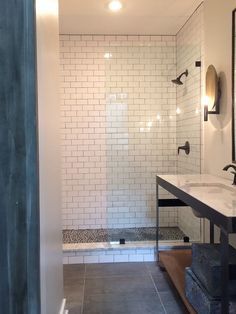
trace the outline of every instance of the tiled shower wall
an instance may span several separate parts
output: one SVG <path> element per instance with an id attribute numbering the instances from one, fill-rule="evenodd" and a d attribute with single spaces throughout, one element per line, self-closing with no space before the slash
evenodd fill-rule
<path id="1" fill-rule="evenodd" d="M 177 73 L 179 74 L 188 68 L 189 74 L 187 78 L 183 77 L 182 81 L 185 83 L 181 86 L 177 86 L 177 107 L 180 110 L 177 116 L 177 126 L 176 130 L 177 138 L 177 146 L 184 145 L 185 141 L 189 141 L 191 149 L 189 156 L 182 151 L 181 152 L 177 159 L 177 173 L 182 174 L 195 174 L 201 172 L 201 95 L 201 78 L 203 70 L 203 67 L 196 67 L 194 62 L 203 60 L 203 6 L 200 6 L 197 10 L 177 35 Z M 190 238 L 195 240 L 200 238 L 200 220 L 193 215 L 191 209 L 183 207 L 179 209 L 179 226 Z"/>
<path id="2" fill-rule="evenodd" d="M 61 59 L 61 112 L 62 120 L 61 133 L 62 139 L 61 143 L 63 176 L 62 180 L 63 192 L 63 229 L 92 228 L 112 228 L 155 226 L 155 174 L 176 172 L 176 89 L 171 81 L 176 75 L 176 36 L 90 36 L 60 35 Z M 178 214 L 176 209 L 166 208 L 160 215 L 160 224 L 167 226 L 174 226 L 178 224 Z"/>

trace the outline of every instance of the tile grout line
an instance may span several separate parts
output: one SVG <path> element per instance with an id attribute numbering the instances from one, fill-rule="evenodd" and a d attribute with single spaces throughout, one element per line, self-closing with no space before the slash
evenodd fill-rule
<path id="1" fill-rule="evenodd" d="M 161 304 L 163 307 L 165 313 L 167 314 L 167 312 L 164 305 L 159 292 L 156 286 L 152 276 L 151 271 L 150 272 L 145 262 L 145 266 L 147 270 L 149 277 L 150 277 L 155 289 L 158 296 L 160 300 Z"/>
<path id="2" fill-rule="evenodd" d="M 139 277 L 137 278 L 143 277 L 147 277 L 147 275 L 134 274 L 130 275 L 125 274 L 122 274 L 118 275 L 106 275 L 102 276 L 104 275 L 99 276 L 85 277 L 88 279 L 95 279 L 110 278 L 117 278 L 124 277 L 128 278 Z"/>
<path id="3" fill-rule="evenodd" d="M 82 299 L 81 310 L 81 314 L 83 314 L 84 307 L 84 303 L 85 291 L 85 287 L 86 273 L 86 264 L 84 264 L 85 266 L 83 282 L 83 294 Z"/>
<path id="4" fill-rule="evenodd" d="M 149 274 L 153 284 L 158 296 L 163 307 L 165 313 L 167 314 L 167 311 L 166 310 L 163 302 L 159 292 L 156 286 L 152 276 L 150 272 Z"/>

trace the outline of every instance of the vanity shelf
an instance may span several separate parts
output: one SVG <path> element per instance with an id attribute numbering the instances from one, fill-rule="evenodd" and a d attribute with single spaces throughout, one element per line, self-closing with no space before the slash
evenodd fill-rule
<path id="1" fill-rule="evenodd" d="M 196 314 L 196 312 L 189 302 L 188 301 L 185 295 L 185 268 L 190 266 L 191 265 L 192 257 L 191 250 L 187 249 L 185 250 L 179 250 L 163 251 L 159 253 L 159 261 L 162 266 L 164 266 L 165 269 L 169 275 L 182 300 L 190 314 Z"/>

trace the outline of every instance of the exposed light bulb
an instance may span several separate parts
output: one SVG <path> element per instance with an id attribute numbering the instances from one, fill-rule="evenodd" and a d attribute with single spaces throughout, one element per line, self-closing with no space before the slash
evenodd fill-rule
<path id="1" fill-rule="evenodd" d="M 122 6 L 122 3 L 118 0 L 115 0 L 111 1 L 108 5 L 109 9 L 114 12 L 118 12 L 117 11 L 121 10 Z"/>
<path id="2" fill-rule="evenodd" d="M 204 96 L 202 100 L 203 105 L 208 107 L 209 103 L 210 105 L 210 100 L 209 96 Z"/>

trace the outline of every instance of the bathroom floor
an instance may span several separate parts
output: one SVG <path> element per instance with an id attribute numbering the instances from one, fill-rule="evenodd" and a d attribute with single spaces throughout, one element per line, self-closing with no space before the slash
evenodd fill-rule
<path id="1" fill-rule="evenodd" d="M 70 314 L 158 314 L 167 313 L 174 314 L 187 313 L 169 279 L 166 272 L 162 272 L 156 265 L 156 263 L 114 263 L 110 264 L 86 264 L 64 265 L 64 291 L 67 302 L 67 308 Z"/>

